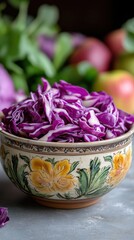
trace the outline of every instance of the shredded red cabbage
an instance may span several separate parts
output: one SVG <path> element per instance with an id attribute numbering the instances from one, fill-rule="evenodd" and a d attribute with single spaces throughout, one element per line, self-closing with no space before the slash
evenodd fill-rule
<path id="1" fill-rule="evenodd" d="M 123 134 L 129 130 L 134 122 L 134 116 L 116 108 L 112 98 L 104 92 L 92 92 L 90 93 L 85 89 L 79 86 L 75 86 L 62 80 L 58 82 L 54 83 L 52 87 L 51 87 L 46 79 L 42 79 L 43 84 L 38 86 L 37 90 L 33 94 L 33 91 L 28 98 L 8 108 L 3 109 L 4 116 L 1 122 L 2 129 L 17 136 L 33 139 L 39 139 L 48 142 L 90 142 L 114 138 Z"/>
<path id="2" fill-rule="evenodd" d="M 0 207 L 0 228 L 6 225 L 9 220 L 8 212 L 8 208 L 2 207 Z"/>

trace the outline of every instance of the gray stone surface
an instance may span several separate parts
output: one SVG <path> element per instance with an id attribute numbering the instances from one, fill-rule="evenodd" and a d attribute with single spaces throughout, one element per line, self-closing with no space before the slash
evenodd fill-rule
<path id="1" fill-rule="evenodd" d="M 125 179 L 114 189 L 106 195 L 101 198 L 100 202 L 92 206 L 86 208 L 73 210 L 64 210 L 47 208 L 39 205 L 29 198 L 11 183 L 0 165 L 0 206 L 8 207 L 10 220 L 6 226 L 0 229 L 0 240 L 75 240 L 73 239 L 82 240 L 84 239 L 89 240 L 134 240 L 134 163 L 133 161 L 131 167 Z M 134 151 L 134 144 L 133 146 L 133 153 Z"/>

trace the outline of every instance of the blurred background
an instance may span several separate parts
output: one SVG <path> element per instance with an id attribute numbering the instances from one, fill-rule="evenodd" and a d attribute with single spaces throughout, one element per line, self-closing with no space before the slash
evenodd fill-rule
<path id="1" fill-rule="evenodd" d="M 110 31 L 121 27 L 121 26 L 125 21 L 134 16 L 133 7 L 133 1 L 127 0 L 128 1 L 114 0 L 85 0 L 79 1 L 75 0 L 71 1 L 64 0 L 45 0 L 47 1 L 39 0 L 29 0 L 29 7 L 28 11 L 32 16 L 36 16 L 38 7 L 43 4 L 56 5 L 58 8 L 60 13 L 60 17 L 58 22 L 60 26 L 62 31 L 67 31 L 80 32 L 87 35 L 92 35 L 97 37 L 102 38 Z M 8 15 L 15 16 L 17 11 L 9 5 L 9 1 L 1 1 L 7 3 L 7 7 L 5 11 Z"/>
<path id="2" fill-rule="evenodd" d="M 81 1 L 45 0 L 10 0 L 4 1 L 0 0 L 0 5 L 0 97 L 0 110 L 26 98 L 31 91 L 36 91 L 38 84 L 42 83 L 41 77 L 46 78 L 51 85 L 55 82 L 62 79 L 76 85 L 86 88 L 89 92 L 94 91 L 104 91 L 112 96 L 117 107 L 129 113 L 134 113 L 134 22 L 133 1 L 108 0 L 85 0 Z M 8 96 L 5 89 L 10 89 Z"/>

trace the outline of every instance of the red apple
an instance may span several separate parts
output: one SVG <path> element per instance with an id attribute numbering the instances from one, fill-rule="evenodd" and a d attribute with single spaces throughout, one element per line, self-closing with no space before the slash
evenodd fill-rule
<path id="1" fill-rule="evenodd" d="M 113 70 L 108 72 L 102 73 L 100 73 L 93 87 L 93 90 L 96 91 L 104 91 L 106 92 L 113 97 L 114 102 L 117 107 L 118 108 L 123 110 L 131 114 L 134 114 L 134 76 L 129 73 L 129 72 L 122 70 Z"/>
<path id="2" fill-rule="evenodd" d="M 124 29 L 118 29 L 108 34 L 105 39 L 105 42 L 111 51 L 113 55 L 113 58 L 112 69 L 118 69 L 127 71 L 133 75 L 134 75 L 134 54 L 132 50 L 132 52 L 125 49 L 124 41 L 127 33 Z M 132 45 L 132 40 L 131 43 Z"/>
<path id="3" fill-rule="evenodd" d="M 87 37 L 79 47 L 75 49 L 70 59 L 70 63 L 73 64 L 77 64 L 81 62 L 82 61 L 87 61 L 96 68 L 99 72 L 103 72 L 109 70 L 112 56 L 111 57 L 111 53 L 107 46 L 101 41 L 99 39 L 91 37 Z"/>
<path id="4" fill-rule="evenodd" d="M 125 33 L 124 29 L 121 28 L 119 29 L 114 30 L 107 34 L 104 40 L 104 41 L 107 45 L 111 51 L 114 57 L 116 57 L 120 55 L 124 50 L 123 42 L 124 42 L 125 37 Z"/>

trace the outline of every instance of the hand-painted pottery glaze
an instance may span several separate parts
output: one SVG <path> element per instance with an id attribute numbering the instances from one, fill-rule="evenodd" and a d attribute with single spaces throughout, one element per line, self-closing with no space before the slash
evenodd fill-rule
<path id="1" fill-rule="evenodd" d="M 131 165 L 132 157 L 132 145 L 133 127 L 128 133 L 114 139 L 89 143 L 61 143 L 55 142 L 48 143 L 41 141 L 30 140 L 17 137 L 1 130 L 1 162 L 6 173 L 12 182 L 20 189 L 33 198 L 39 203 L 48 207 L 61 208 L 82 208 L 96 203 L 100 197 L 110 191 L 122 181 L 126 175 Z"/>

